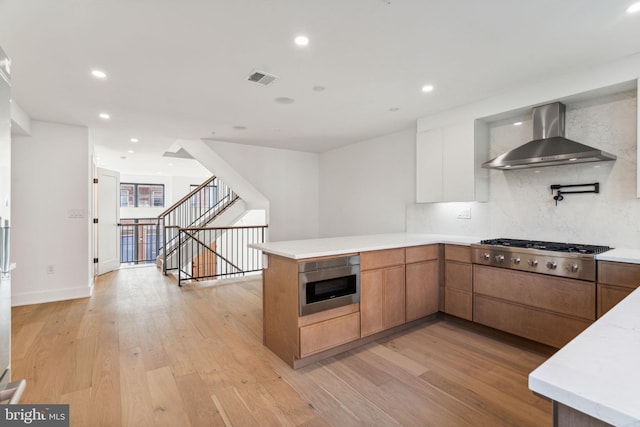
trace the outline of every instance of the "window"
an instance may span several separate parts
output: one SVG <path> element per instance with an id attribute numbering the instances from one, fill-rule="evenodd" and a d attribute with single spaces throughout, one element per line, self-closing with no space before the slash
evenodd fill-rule
<path id="1" fill-rule="evenodd" d="M 218 186 L 213 184 L 209 184 L 203 188 L 195 194 L 191 196 L 190 201 L 191 207 L 197 208 L 201 208 L 210 209 L 215 206 L 218 202 Z M 194 191 L 199 185 L 191 184 L 191 191 Z"/>
<path id="2" fill-rule="evenodd" d="M 120 207 L 164 207 L 164 184 L 147 184 L 121 183 L 120 188 Z"/>

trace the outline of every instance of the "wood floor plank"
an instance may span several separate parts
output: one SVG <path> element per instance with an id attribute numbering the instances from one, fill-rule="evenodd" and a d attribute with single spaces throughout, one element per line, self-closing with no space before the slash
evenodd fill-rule
<path id="1" fill-rule="evenodd" d="M 97 335 L 76 340 L 72 358 L 70 362 L 74 369 L 68 371 L 62 391 L 62 393 L 69 393 L 81 390 L 91 389 L 92 383 L 95 353 L 97 346 Z"/>
<path id="2" fill-rule="evenodd" d="M 120 353 L 118 344 L 118 324 L 114 321 L 102 322 L 97 339 L 99 343 L 114 343 L 110 345 L 101 345 L 97 347 L 93 361 L 94 365 L 93 370 L 91 394 L 92 400 L 91 425 L 100 426 L 113 426 L 121 423 L 122 414 L 120 394 L 121 390 L 120 381 Z"/>
<path id="3" fill-rule="evenodd" d="M 121 417 L 123 427 L 150 427 L 154 426 L 154 413 L 144 365 L 140 348 L 120 350 L 119 358 L 120 366 L 120 392 L 121 408 L 122 412 Z"/>
<path id="4" fill-rule="evenodd" d="M 41 321 L 39 322 L 30 322 L 25 324 L 17 331 L 13 332 L 12 336 L 19 336 L 20 340 L 13 340 L 12 348 L 11 349 L 12 357 L 19 359 L 24 358 L 43 328 L 45 323 Z"/>
<path id="5" fill-rule="evenodd" d="M 295 371 L 262 345 L 262 283 L 259 275 L 255 280 L 204 282 L 178 287 L 175 280 L 154 268 L 123 269 L 97 277 L 92 298 L 13 308 L 13 377 L 28 379 L 23 403 L 70 403 L 73 426 L 249 426 L 519 426 L 551 425 L 551 405 L 527 390 L 527 374 L 546 359 L 545 349 L 532 349 L 494 334 L 484 333 L 454 320 L 435 319 Z"/>
<path id="6" fill-rule="evenodd" d="M 216 405 L 210 395 L 206 384 L 202 381 L 197 373 L 191 373 L 186 375 L 176 377 L 176 384 L 181 396 L 184 407 L 192 426 L 197 427 L 204 427 L 225 426 L 225 422 Z"/>
<path id="7" fill-rule="evenodd" d="M 189 418 L 184 408 L 181 396 L 174 378 L 169 367 L 166 366 L 152 370 L 147 371 L 147 381 L 149 385 L 151 400 L 154 410 L 154 425 L 171 427 L 176 426 L 191 426 Z"/>
<path id="8" fill-rule="evenodd" d="M 212 399 L 221 414 L 224 414 L 223 419 L 225 422 L 225 426 L 257 426 L 259 423 L 252 413 L 250 409 L 238 395 L 234 387 L 226 389 L 221 389 L 216 393 L 212 395 Z"/>

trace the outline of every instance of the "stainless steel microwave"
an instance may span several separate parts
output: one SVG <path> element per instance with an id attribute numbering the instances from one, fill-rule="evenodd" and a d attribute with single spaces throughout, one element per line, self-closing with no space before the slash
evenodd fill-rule
<path id="1" fill-rule="evenodd" d="M 353 255 L 299 263 L 299 312 L 301 316 L 359 302 L 360 298 L 360 259 L 358 255 Z"/>

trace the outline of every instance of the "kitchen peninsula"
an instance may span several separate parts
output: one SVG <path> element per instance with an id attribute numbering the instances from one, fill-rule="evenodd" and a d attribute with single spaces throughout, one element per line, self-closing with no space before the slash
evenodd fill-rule
<path id="1" fill-rule="evenodd" d="M 481 239 L 476 237 L 403 233 L 396 233 L 277 242 L 251 245 L 265 254 L 263 277 L 263 343 L 292 367 L 297 368 L 358 346 L 390 333 L 394 333 L 436 313 L 442 308 L 440 254 L 442 243 L 468 249 L 468 245 Z M 301 314 L 299 275 L 303 261 L 334 260 L 344 256 L 359 257 L 359 301 L 307 315 Z"/>

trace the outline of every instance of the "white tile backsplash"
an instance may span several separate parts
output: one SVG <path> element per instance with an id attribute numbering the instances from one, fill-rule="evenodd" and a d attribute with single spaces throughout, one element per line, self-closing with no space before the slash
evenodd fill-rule
<path id="1" fill-rule="evenodd" d="M 615 154 L 618 160 L 612 162 L 602 162 L 507 171 L 490 170 L 490 197 L 487 203 L 443 203 L 410 205 L 407 210 L 407 231 L 452 234 L 468 234 L 490 237 L 520 238 L 607 245 L 615 247 L 640 248 L 640 200 L 636 197 L 637 103 L 635 92 L 631 91 L 569 105 L 566 111 L 566 137 Z M 490 130 L 490 158 L 494 157 L 510 149 L 528 142 L 532 136 L 531 119 L 518 126 L 503 122 L 493 125 Z M 552 184 L 568 185 L 600 182 L 600 194 L 569 194 L 556 206 L 550 188 Z M 457 219 L 461 206 L 470 206 L 472 219 Z"/>

